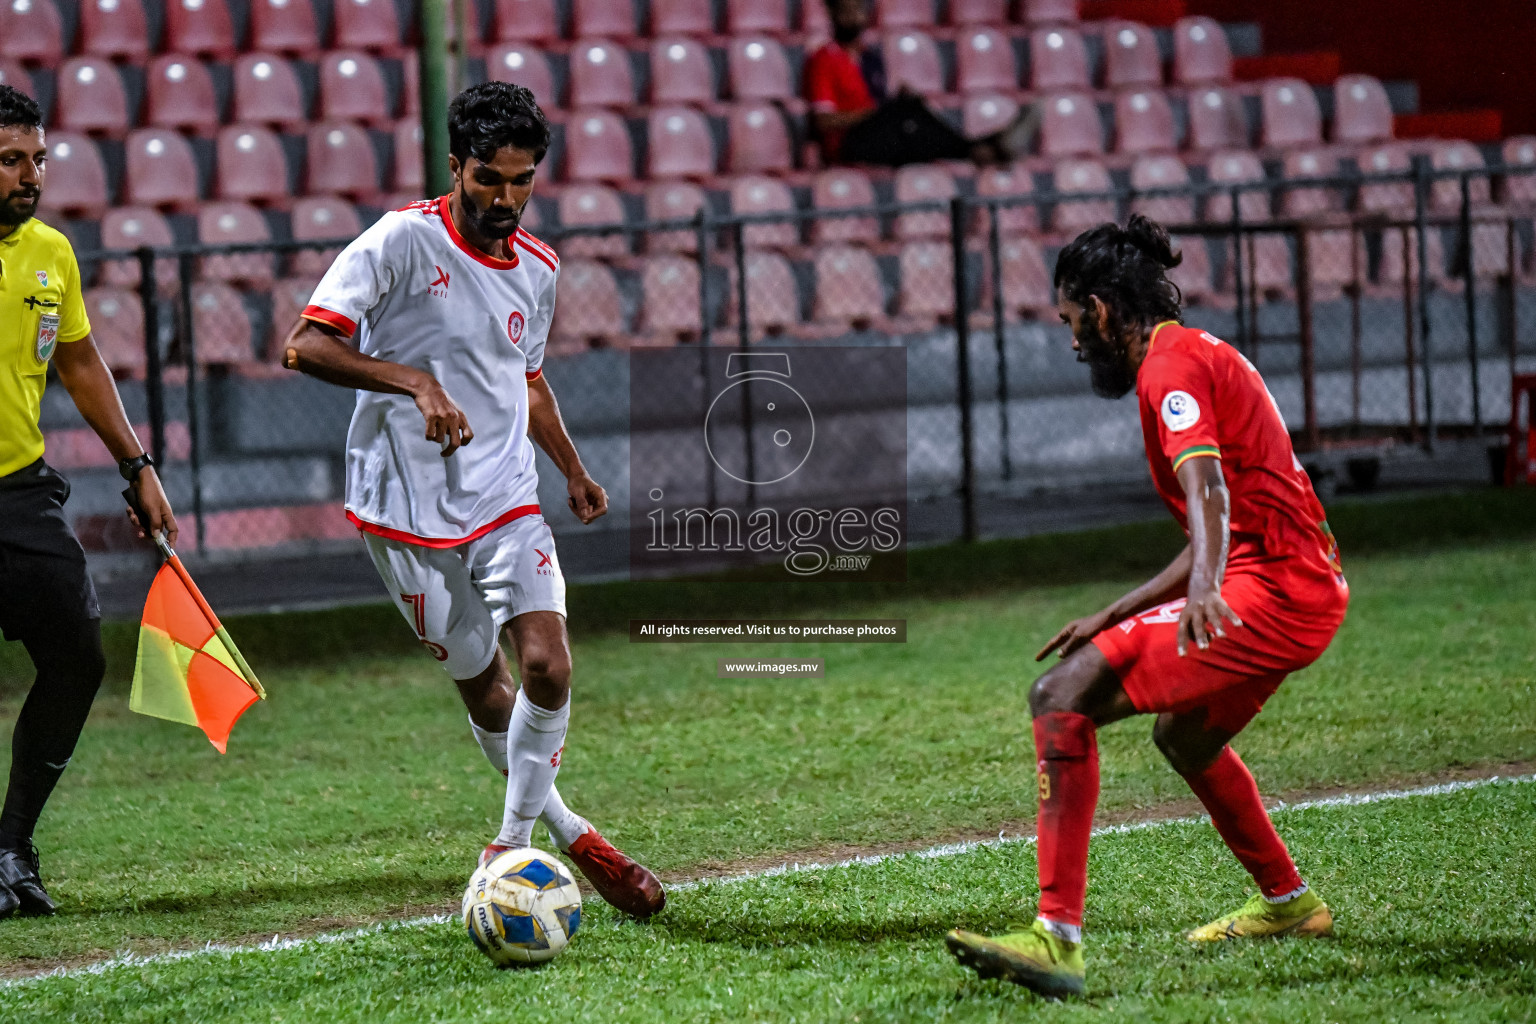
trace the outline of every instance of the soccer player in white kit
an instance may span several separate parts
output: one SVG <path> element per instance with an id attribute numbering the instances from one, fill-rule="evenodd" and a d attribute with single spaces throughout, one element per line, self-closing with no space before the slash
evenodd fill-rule
<path id="1" fill-rule="evenodd" d="M 481 856 L 529 845 L 535 820 L 543 820 L 555 841 L 610 904 L 640 918 L 661 910 L 666 897 L 655 875 L 617 850 L 564 804 L 555 786 L 569 719 L 571 661 L 565 622 L 565 587 L 550 529 L 539 510 L 533 437 L 567 478 L 570 508 L 585 525 L 607 512 L 607 495 L 586 471 L 564 426 L 541 365 L 554 307 L 560 261 L 552 249 L 518 226 L 549 143 L 549 126 L 528 88 L 490 81 L 462 92 L 449 107 L 451 194 L 386 214 L 343 251 L 326 274 L 285 343 L 285 366 L 358 391 L 346 450 L 346 515 L 358 527 L 390 595 L 423 644 L 455 679 L 477 740 L 490 762 L 508 776 L 502 830 Z M 518 662 L 519 694 L 497 639 L 504 625 Z"/>

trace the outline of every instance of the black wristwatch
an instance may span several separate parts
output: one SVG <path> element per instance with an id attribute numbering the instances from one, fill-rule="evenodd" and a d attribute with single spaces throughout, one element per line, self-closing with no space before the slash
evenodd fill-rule
<path id="1" fill-rule="evenodd" d="M 138 456 L 119 460 L 118 466 L 121 477 L 130 482 L 136 481 L 143 469 L 154 466 L 155 462 L 147 452 Z"/>

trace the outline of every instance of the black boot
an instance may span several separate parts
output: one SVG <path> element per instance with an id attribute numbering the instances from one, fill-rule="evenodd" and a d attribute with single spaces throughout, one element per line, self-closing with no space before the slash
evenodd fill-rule
<path id="1" fill-rule="evenodd" d="M 47 916 L 56 913 L 56 905 L 45 889 L 40 879 L 38 854 L 34 845 L 26 840 L 21 846 L 0 851 L 0 881 L 18 906 L 12 908 L 22 916 Z M 12 912 L 4 910 L 5 899 L 0 896 L 0 917 Z"/>

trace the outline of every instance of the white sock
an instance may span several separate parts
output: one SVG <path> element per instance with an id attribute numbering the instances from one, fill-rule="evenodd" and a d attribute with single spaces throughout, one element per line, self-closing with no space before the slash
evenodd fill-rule
<path id="1" fill-rule="evenodd" d="M 556 788 L 552 785 L 540 819 L 548 829 L 557 847 L 561 850 L 567 850 L 592 827 L 586 820 L 572 811 L 566 806 Z"/>
<path id="2" fill-rule="evenodd" d="M 1063 922 L 1059 922 L 1043 917 L 1037 917 L 1037 919 L 1047 931 L 1066 942 L 1077 944 L 1082 943 L 1082 928 L 1078 925 L 1073 925 Z"/>
<path id="3" fill-rule="evenodd" d="M 493 768 L 505 776 L 507 775 L 507 731 L 493 732 L 478 726 L 471 716 L 469 720 L 474 737 Z"/>
<path id="4" fill-rule="evenodd" d="M 547 803 L 558 769 L 569 720 L 569 700 L 558 710 L 547 710 L 526 699 L 518 699 L 514 706 L 507 734 L 508 777 L 502 828 L 496 840 L 496 844 L 513 847 L 530 846 L 533 826 Z"/>

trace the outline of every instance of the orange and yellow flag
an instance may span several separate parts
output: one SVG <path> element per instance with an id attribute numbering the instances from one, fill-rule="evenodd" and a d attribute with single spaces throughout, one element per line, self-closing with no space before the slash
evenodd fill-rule
<path id="1" fill-rule="evenodd" d="M 175 554 L 171 553 L 153 581 L 144 609 L 129 708 L 138 713 L 200 727 L 221 754 L 225 752 L 230 730 L 246 709 L 266 694 L 253 672 Z"/>

